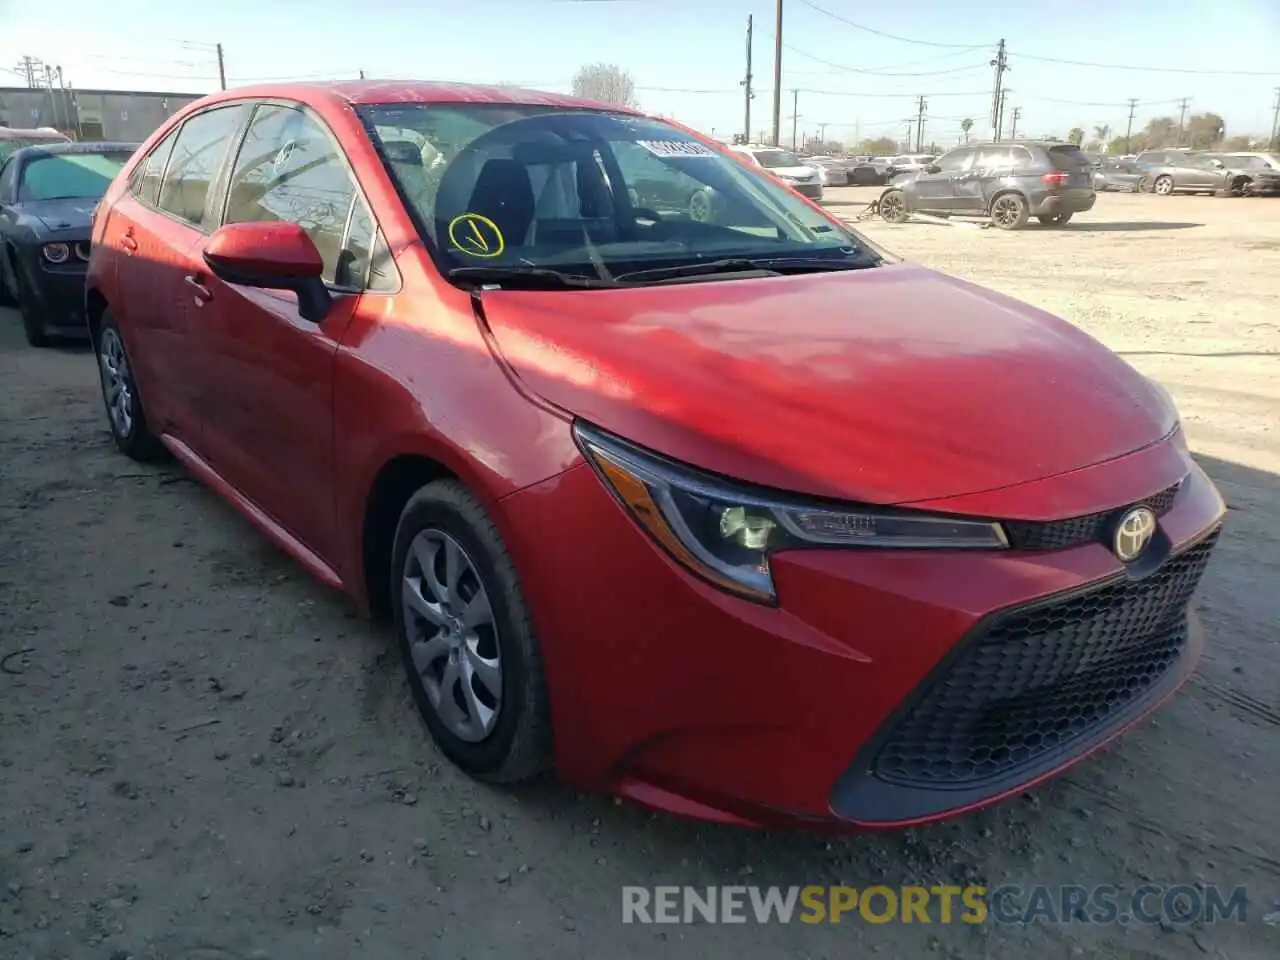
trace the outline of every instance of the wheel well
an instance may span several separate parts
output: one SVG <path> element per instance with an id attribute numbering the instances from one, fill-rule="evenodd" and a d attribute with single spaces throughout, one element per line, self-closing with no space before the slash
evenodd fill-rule
<path id="1" fill-rule="evenodd" d="M 1012 194 L 1020 197 L 1023 201 L 1029 205 L 1027 198 L 1021 190 L 1011 187 L 1007 187 L 996 191 L 990 198 L 987 208 L 989 212 L 996 202 L 1000 197 Z"/>
<path id="2" fill-rule="evenodd" d="M 90 332 L 91 342 L 96 345 L 102 316 L 107 308 L 108 303 L 105 297 L 96 289 L 89 289 L 86 294 L 86 317 Z"/>
<path id="3" fill-rule="evenodd" d="M 370 609 L 376 620 L 390 620 L 392 599 L 389 589 L 391 555 L 396 529 L 404 506 L 417 490 L 426 484 L 440 479 L 455 478 L 453 473 L 437 461 L 421 456 L 407 455 L 393 459 L 383 466 L 373 484 L 366 503 L 363 527 L 363 552 L 365 587 Z"/>

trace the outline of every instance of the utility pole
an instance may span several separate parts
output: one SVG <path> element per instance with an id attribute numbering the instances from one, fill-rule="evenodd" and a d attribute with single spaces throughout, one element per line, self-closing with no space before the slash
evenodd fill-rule
<path id="1" fill-rule="evenodd" d="M 1132 153 L 1131 146 L 1131 136 L 1133 123 L 1138 102 L 1137 98 L 1130 98 L 1128 102 L 1129 104 L 1129 111 L 1126 131 L 1125 144 L 1125 154 Z"/>
<path id="2" fill-rule="evenodd" d="M 792 150 L 798 149 L 797 132 L 797 128 L 799 116 L 798 111 L 798 99 L 799 89 L 793 89 L 792 142 Z"/>
<path id="3" fill-rule="evenodd" d="M 25 54 L 15 66 L 14 70 L 25 78 L 28 89 L 37 89 L 40 85 L 39 76 L 44 70 L 44 64 L 38 59 Z"/>
<path id="4" fill-rule="evenodd" d="M 1280 149 L 1280 86 L 1275 89 L 1276 97 L 1274 107 L 1272 132 L 1270 140 L 1270 148 L 1273 150 Z"/>
<path id="5" fill-rule="evenodd" d="M 359 78 L 362 80 L 366 79 L 365 72 L 363 69 L 359 69 Z"/>
<path id="6" fill-rule="evenodd" d="M 912 126 L 914 121 L 910 119 L 905 121 L 906 126 L 905 129 L 904 153 L 910 151 L 912 140 Z"/>
<path id="7" fill-rule="evenodd" d="M 1021 107 L 1015 107 L 1012 114 L 1010 137 L 1011 140 L 1017 140 L 1017 123 L 1021 116 Z"/>
<path id="8" fill-rule="evenodd" d="M 780 138 L 781 108 L 781 94 L 783 35 L 783 0 L 776 0 L 775 51 L 774 63 L 772 139 L 773 145 L 778 146 Z"/>
<path id="9" fill-rule="evenodd" d="M 1003 37 L 999 42 L 996 57 L 989 62 L 995 69 L 994 90 L 992 104 L 991 125 L 995 133 L 994 139 L 998 141 L 1000 137 L 1004 99 L 1003 77 L 1005 72 L 1009 70 L 1006 43 Z"/>
<path id="10" fill-rule="evenodd" d="M 745 77 L 740 83 L 744 88 L 744 118 L 743 133 L 744 141 L 750 141 L 751 119 L 751 102 L 754 97 L 752 83 L 753 79 L 752 66 L 753 38 L 753 17 L 749 14 L 747 23 L 746 44 L 746 68 Z"/>
<path id="11" fill-rule="evenodd" d="M 996 115 L 994 124 L 995 132 L 994 139 L 998 142 L 1003 139 L 1003 127 L 1006 102 L 1008 93 L 1012 91 L 1008 88 L 1001 87 L 996 110 Z"/>
<path id="12" fill-rule="evenodd" d="M 1181 146 L 1183 142 L 1186 115 L 1190 99 L 1185 97 L 1180 100 L 1180 110 L 1178 130 L 1177 145 Z"/>
<path id="13" fill-rule="evenodd" d="M 923 123 L 925 110 L 927 106 L 927 102 L 924 96 L 920 95 L 918 99 L 916 125 L 916 152 L 919 153 L 923 151 Z"/>
<path id="14" fill-rule="evenodd" d="M 822 122 L 818 124 L 819 129 L 818 138 L 825 150 L 826 141 L 826 137 L 825 133 L 826 127 L 830 125 L 829 122 Z"/>
<path id="15" fill-rule="evenodd" d="M 223 47 L 221 43 L 216 43 L 216 52 L 219 76 L 220 86 L 222 90 L 226 90 L 227 88 Z"/>

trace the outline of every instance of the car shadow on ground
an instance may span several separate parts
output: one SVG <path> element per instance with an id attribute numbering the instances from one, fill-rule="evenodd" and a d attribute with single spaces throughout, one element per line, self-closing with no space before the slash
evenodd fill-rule
<path id="1" fill-rule="evenodd" d="M 1205 227 L 1204 223 L 1186 222 L 1133 221 L 1129 222 L 1076 222 L 1064 227 L 1048 227 L 1052 229 L 1060 229 L 1070 232 L 1134 232 L 1189 229 Z"/>

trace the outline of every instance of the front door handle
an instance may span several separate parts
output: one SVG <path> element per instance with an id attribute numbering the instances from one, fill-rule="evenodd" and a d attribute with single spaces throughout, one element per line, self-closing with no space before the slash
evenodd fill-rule
<path id="1" fill-rule="evenodd" d="M 194 299 L 197 306 L 202 306 L 212 299 L 212 292 L 201 281 L 197 276 L 189 275 L 184 278 L 185 283 L 192 288 L 194 295 Z"/>

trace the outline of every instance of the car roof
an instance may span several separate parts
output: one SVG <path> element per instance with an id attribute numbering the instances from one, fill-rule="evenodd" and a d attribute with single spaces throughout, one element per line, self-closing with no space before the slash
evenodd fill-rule
<path id="1" fill-rule="evenodd" d="M 298 82 L 252 85 L 215 93 L 198 101 L 201 105 L 230 100 L 276 97 L 311 102 L 329 100 L 337 105 L 436 104 L 459 104 L 463 103 L 555 106 L 567 109 L 589 109 L 643 115 L 639 110 L 572 96 L 509 86 L 414 80 L 379 80 L 367 79 L 332 82 Z"/>
<path id="2" fill-rule="evenodd" d="M 52 141 L 25 147 L 15 151 L 11 156 L 22 158 L 37 156 L 64 155 L 79 155 L 116 152 L 127 152 L 132 153 L 137 150 L 139 143 L 104 141 L 80 142 Z"/>

